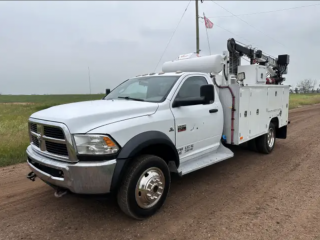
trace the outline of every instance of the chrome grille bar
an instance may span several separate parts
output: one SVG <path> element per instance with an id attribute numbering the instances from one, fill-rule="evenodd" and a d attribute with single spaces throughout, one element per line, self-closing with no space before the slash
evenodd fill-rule
<path id="1" fill-rule="evenodd" d="M 71 135 L 67 127 L 63 124 L 52 122 L 47 121 L 37 120 L 30 118 L 29 123 L 29 132 L 31 145 L 34 150 L 40 154 L 57 160 L 69 162 L 77 162 L 76 153 L 72 139 Z"/>

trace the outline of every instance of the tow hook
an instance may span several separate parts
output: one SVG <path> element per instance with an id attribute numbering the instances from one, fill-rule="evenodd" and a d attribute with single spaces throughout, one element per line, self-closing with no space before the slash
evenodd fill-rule
<path id="1" fill-rule="evenodd" d="M 30 172 L 27 176 L 28 179 L 32 181 L 35 181 L 36 176 L 37 177 L 35 173 L 34 172 Z"/>
<path id="2" fill-rule="evenodd" d="M 57 188 L 54 194 L 55 197 L 58 198 L 59 198 L 65 195 L 65 193 L 66 195 L 68 191 L 67 190 L 58 188 L 58 190 Z"/>

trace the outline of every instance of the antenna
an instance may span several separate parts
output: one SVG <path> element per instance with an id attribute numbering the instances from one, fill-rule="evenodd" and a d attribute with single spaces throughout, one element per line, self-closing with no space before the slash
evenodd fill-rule
<path id="1" fill-rule="evenodd" d="M 90 69 L 88 66 L 88 73 L 89 83 L 90 95 L 91 93 L 91 84 L 90 73 Z"/>

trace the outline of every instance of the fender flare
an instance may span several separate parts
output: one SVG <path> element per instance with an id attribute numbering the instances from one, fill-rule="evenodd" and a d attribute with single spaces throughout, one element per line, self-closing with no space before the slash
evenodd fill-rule
<path id="1" fill-rule="evenodd" d="M 157 144 L 161 144 L 165 145 L 169 147 L 173 150 L 175 157 L 174 161 L 178 169 L 180 161 L 178 152 L 174 144 L 168 136 L 163 133 L 159 131 L 148 131 L 139 134 L 130 139 L 123 147 L 120 152 L 117 158 L 117 162 L 114 171 L 112 179 L 111 187 L 111 191 L 115 190 L 126 168 L 126 166 L 134 156 L 135 156 L 144 149 L 149 146 Z"/>

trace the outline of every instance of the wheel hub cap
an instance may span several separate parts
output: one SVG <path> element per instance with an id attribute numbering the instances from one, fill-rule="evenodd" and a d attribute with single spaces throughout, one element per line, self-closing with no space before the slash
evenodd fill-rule
<path id="1" fill-rule="evenodd" d="M 162 171 L 158 168 L 153 167 L 146 170 L 140 177 L 137 184 L 135 192 L 135 195 L 137 203 L 141 208 L 145 208 L 146 209 L 154 206 L 160 199 L 164 191 L 165 183 L 165 178 Z"/>

